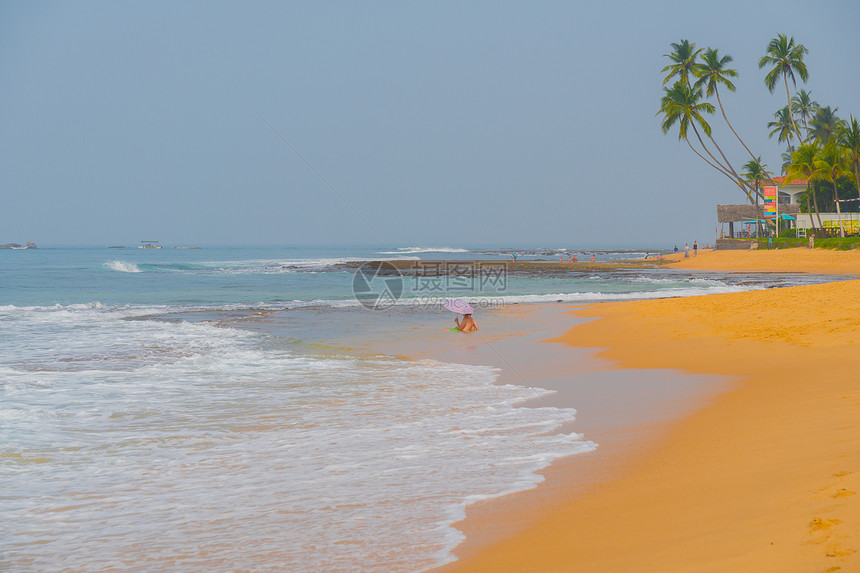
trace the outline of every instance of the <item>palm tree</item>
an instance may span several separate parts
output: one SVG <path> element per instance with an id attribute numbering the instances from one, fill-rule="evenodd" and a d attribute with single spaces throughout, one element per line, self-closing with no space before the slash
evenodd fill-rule
<path id="1" fill-rule="evenodd" d="M 820 106 L 816 111 L 812 121 L 812 125 L 810 135 L 822 145 L 826 145 L 832 142 L 836 136 L 839 130 L 843 127 L 845 122 L 839 118 L 836 114 L 838 107 L 830 108 L 830 106 Z"/>
<path id="2" fill-rule="evenodd" d="M 815 143 L 801 145 L 792 155 L 792 162 L 786 170 L 786 174 L 787 180 L 796 179 L 807 179 L 807 193 L 812 195 L 814 212 L 818 219 L 818 227 L 816 227 L 813 219 L 813 228 L 818 228 L 822 227 L 814 185 L 812 183 L 812 176 L 816 169 L 815 162 L 818 158 L 820 150 Z"/>
<path id="3" fill-rule="evenodd" d="M 716 96 L 720 110 L 725 121 L 734 135 L 755 161 L 757 157 L 752 153 L 737 133 L 729 121 L 725 112 L 718 89 L 721 85 L 731 92 L 735 92 L 735 85 L 728 79 L 738 76 L 737 70 L 726 67 L 734 59 L 729 55 L 720 57 L 717 49 L 708 48 L 701 56 L 702 62 L 697 70 L 698 78 L 694 86 L 698 88 L 705 86 L 706 97 Z"/>
<path id="4" fill-rule="evenodd" d="M 758 204 L 758 197 L 762 195 L 761 184 L 766 181 L 770 180 L 772 173 L 768 172 L 765 165 L 761 161 L 761 157 L 756 158 L 746 162 L 743 166 L 740 174 L 745 178 L 745 182 L 750 185 L 755 189 L 756 197 L 756 204 Z M 760 222 L 757 220 L 757 231 L 760 231 Z"/>
<path id="5" fill-rule="evenodd" d="M 808 142 L 810 136 L 808 122 L 819 106 L 818 103 L 811 99 L 811 93 L 801 88 L 791 100 L 793 110 L 798 118 L 802 120 L 807 137 L 803 142 Z"/>
<path id="6" fill-rule="evenodd" d="M 799 141 L 803 140 L 793 118 L 791 97 L 788 86 L 789 77 L 796 87 L 795 71 L 805 84 L 808 78 L 808 73 L 806 65 L 803 61 L 803 56 L 809 51 L 801 44 L 796 44 L 793 37 L 789 39 L 786 35 L 779 34 L 777 38 L 772 39 L 768 45 L 765 55 L 759 61 L 759 69 L 769 65 L 774 67 L 765 75 L 765 83 L 772 94 L 779 78 L 783 76 L 787 97 L 790 117 Z"/>
<path id="7" fill-rule="evenodd" d="M 778 143 L 787 142 L 790 147 L 795 135 L 792 129 L 792 121 L 789 106 L 785 106 L 773 114 L 776 121 L 768 122 L 767 127 L 772 128 L 769 134 L 771 138 L 775 135 L 778 135 Z"/>
<path id="8" fill-rule="evenodd" d="M 839 144 L 845 152 L 847 159 L 853 170 L 858 197 L 860 197 L 860 123 L 852 114 L 849 121 L 840 129 L 837 140 Z"/>
<path id="9" fill-rule="evenodd" d="M 695 126 L 697 123 L 708 136 L 711 131 L 710 126 L 704 118 L 702 113 L 713 113 L 714 109 L 712 105 L 706 102 L 700 102 L 702 95 L 701 90 L 695 90 L 684 84 L 679 80 L 674 83 L 671 88 L 664 88 L 664 95 L 661 99 L 661 105 L 657 115 L 664 114 L 661 126 L 663 133 L 667 133 L 677 123 L 679 127 L 679 140 L 685 140 L 694 152 L 707 162 L 711 163 L 693 147 L 689 140 L 688 129 L 692 127 L 701 143 L 701 139 Z"/>
<path id="10" fill-rule="evenodd" d="M 788 168 L 792 162 L 792 155 L 795 150 L 793 146 L 788 146 L 786 150 L 781 155 L 782 162 L 781 167 L 781 171 L 784 175 L 786 173 Z"/>
<path id="11" fill-rule="evenodd" d="M 671 88 L 664 88 L 664 95 L 661 99 L 660 109 L 656 115 L 664 114 L 661 124 L 662 132 L 667 133 L 677 123 L 679 127 L 679 140 L 685 140 L 693 152 L 711 166 L 742 187 L 751 203 L 754 203 L 749 189 L 744 182 L 731 167 L 721 150 L 711 136 L 711 128 L 702 114 L 712 114 L 715 110 L 714 106 L 707 102 L 700 101 L 703 95 L 701 89 L 685 85 L 679 80 L 674 83 Z M 726 164 L 721 163 L 710 151 L 701 136 L 699 128 L 717 148 Z M 706 157 L 695 148 L 690 141 L 688 133 L 691 127 L 700 145 L 708 157 Z"/>
<path id="12" fill-rule="evenodd" d="M 662 82 L 663 87 L 675 76 L 679 76 L 679 81 L 686 86 L 690 86 L 689 76 L 698 77 L 698 69 L 700 65 L 696 61 L 702 49 L 696 50 L 695 43 L 691 43 L 687 40 L 681 40 L 681 43 L 672 43 L 669 45 L 673 48 L 673 52 L 663 55 L 670 59 L 673 63 L 664 67 L 660 72 L 669 72 Z"/>
<path id="13" fill-rule="evenodd" d="M 759 156 L 753 160 L 746 162 L 743 166 L 740 174 L 745 177 L 746 182 L 755 187 L 757 192 L 760 188 L 762 183 L 769 180 L 772 174 L 766 170 L 766 166 L 761 162 L 761 158 Z"/>
<path id="14" fill-rule="evenodd" d="M 834 141 L 825 146 L 817 156 L 814 165 L 815 169 L 812 174 L 813 178 L 833 183 L 834 199 L 836 206 L 840 230 L 840 236 L 844 238 L 844 228 L 842 224 L 841 211 L 837 187 L 837 182 L 847 171 L 847 166 L 845 163 L 845 158 Z"/>

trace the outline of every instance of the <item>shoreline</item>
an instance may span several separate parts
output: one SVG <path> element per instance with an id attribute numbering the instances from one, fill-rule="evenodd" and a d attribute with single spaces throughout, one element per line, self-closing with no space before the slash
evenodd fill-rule
<path id="1" fill-rule="evenodd" d="M 500 371 L 493 383 L 499 385 L 510 384 L 535 390 L 535 397 L 517 403 L 517 407 L 552 407 L 578 410 L 573 423 L 560 423 L 553 432 L 581 433 L 583 441 L 597 443 L 597 453 L 588 451 L 556 459 L 541 469 L 530 472 L 546 481 L 511 494 L 499 495 L 469 504 L 466 509 L 469 519 L 451 524 L 465 535 L 466 541 L 456 546 L 455 554 L 460 555 L 474 545 L 480 546 L 503 539 L 521 530 L 526 520 L 510 522 L 494 515 L 497 500 L 517 500 L 523 509 L 531 511 L 536 505 L 551 506 L 559 496 L 588 491 L 627 464 L 629 457 L 646 448 L 659 437 L 664 427 L 705 404 L 727 384 L 726 380 L 713 376 L 693 376 L 667 370 L 647 371 L 620 371 L 588 349 L 571 349 L 561 342 L 545 342 L 563 335 L 572 322 L 587 322 L 569 314 L 572 303 L 549 302 L 508 305 L 500 309 L 479 313 L 479 334 L 452 333 L 443 329 L 452 319 L 452 313 L 435 313 L 432 324 L 396 319 L 393 330 L 366 325 L 361 334 L 345 336 L 318 346 L 322 350 L 368 358 L 378 355 L 409 360 L 433 360 L 444 363 L 495 367 Z M 253 315 L 254 323 L 239 323 L 242 327 L 279 333 L 277 314 Z M 492 528 L 469 528 L 476 515 L 485 515 L 494 523 Z M 555 481 L 547 478 L 558 468 L 565 468 L 574 478 Z M 537 388 L 553 393 L 538 395 Z"/>
<path id="2" fill-rule="evenodd" d="M 531 490 L 470 507 L 465 521 L 457 525 L 468 538 L 455 552 L 459 560 L 433 571 L 726 571 L 834 571 L 858 566 L 856 531 L 860 531 L 860 457 L 850 445 L 860 439 L 860 387 L 845 374 L 860 370 L 853 346 L 860 324 L 860 280 L 817 285 L 673 299 L 603 303 L 574 311 L 577 317 L 594 319 L 553 340 L 578 348 L 605 348 L 595 355 L 615 362 L 614 369 L 677 369 L 684 372 L 725 376 L 733 384 L 691 415 L 663 424 L 651 437 L 628 450 L 602 476 L 587 467 L 597 478 L 586 490 L 575 486 L 578 455 L 558 461 L 546 470 L 547 481 Z M 860 253 L 796 250 L 702 253 L 672 265 L 678 269 L 795 272 L 846 275 L 860 274 Z M 777 308 L 786 315 L 771 321 Z M 493 520 L 506 522 L 508 527 L 498 528 Z"/>
<path id="3" fill-rule="evenodd" d="M 467 506 L 465 519 L 453 524 L 467 538 L 452 552 L 460 559 L 476 550 L 520 532 L 536 507 L 549 508 L 561 497 L 567 499 L 591 491 L 610 476 L 623 471 L 632 459 L 656 446 L 662 434 L 686 415 L 705 406 L 731 383 L 724 377 L 686 374 L 671 370 L 617 370 L 610 361 L 596 356 L 591 350 L 571 348 L 562 342 L 546 341 L 562 336 L 570 326 L 571 321 L 587 322 L 570 315 L 570 303 L 532 303 L 510 306 L 480 318 L 481 335 L 422 332 L 392 340 L 372 342 L 364 347 L 365 352 L 472 365 L 493 366 L 501 370 L 495 383 L 550 390 L 551 394 L 521 402 L 518 407 L 546 406 L 577 409 L 573 423 L 560 425 L 556 431 L 581 433 L 583 440 L 597 444 L 596 450 L 559 458 L 535 473 L 544 479 L 535 487 L 473 503 Z M 517 519 L 506 519 L 513 506 L 520 515 Z M 457 566 L 455 561 L 439 567 Z"/>

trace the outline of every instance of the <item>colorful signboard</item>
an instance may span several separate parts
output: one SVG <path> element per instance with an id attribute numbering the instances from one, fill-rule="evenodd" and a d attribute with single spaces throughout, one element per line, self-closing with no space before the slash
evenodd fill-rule
<path id="1" fill-rule="evenodd" d="M 776 203 L 777 197 L 777 186 L 763 186 L 764 204 L 764 215 L 765 219 L 771 219 L 777 217 L 777 207 Z"/>

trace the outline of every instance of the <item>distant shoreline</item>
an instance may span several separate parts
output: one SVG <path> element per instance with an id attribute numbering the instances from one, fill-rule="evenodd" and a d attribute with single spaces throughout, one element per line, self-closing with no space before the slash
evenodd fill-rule
<path id="1" fill-rule="evenodd" d="M 0 249 L 23 250 L 29 249 L 33 249 L 38 248 L 36 244 L 29 241 L 25 245 L 21 245 L 17 243 L 8 243 L 0 245 Z"/>

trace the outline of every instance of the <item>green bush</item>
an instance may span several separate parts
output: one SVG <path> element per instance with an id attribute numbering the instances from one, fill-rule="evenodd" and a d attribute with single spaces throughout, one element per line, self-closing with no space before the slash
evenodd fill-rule
<path id="1" fill-rule="evenodd" d="M 758 239 L 758 248 L 761 249 L 776 248 L 781 249 L 808 246 L 808 243 L 806 239 L 798 239 L 791 237 L 780 237 L 773 239 L 771 244 L 767 238 Z"/>
<path id="2" fill-rule="evenodd" d="M 835 238 L 815 238 L 815 247 L 819 248 L 837 250 L 848 250 L 860 248 L 860 237 Z M 783 236 L 774 239 L 772 243 L 772 248 L 782 249 L 808 246 L 808 238 L 800 238 L 786 237 L 783 231 Z M 758 241 L 758 249 L 769 249 L 769 243 L 767 238 L 760 238 Z"/>
<path id="3" fill-rule="evenodd" d="M 848 250 L 856 248 L 860 245 L 860 238 L 856 237 L 837 238 L 824 238 L 820 239 L 816 238 L 815 243 L 816 248 L 822 248 L 838 250 Z"/>

